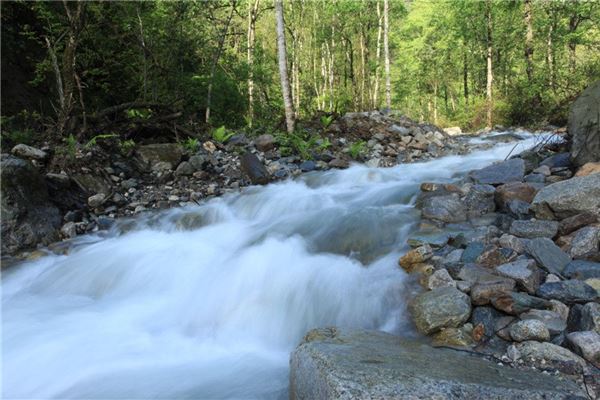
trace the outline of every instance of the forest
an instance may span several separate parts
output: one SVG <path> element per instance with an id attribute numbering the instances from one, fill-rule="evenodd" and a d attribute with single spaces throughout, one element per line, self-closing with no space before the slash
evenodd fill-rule
<path id="1" fill-rule="evenodd" d="M 419 121 L 471 130 L 498 125 L 538 126 L 544 124 L 564 125 L 569 104 L 588 83 L 600 77 L 600 3 L 593 1 L 567 0 L 436 1 L 426 0 L 329 0 L 272 2 L 265 0 L 216 0 L 212 1 L 95 2 L 2 2 L 2 137 L 14 143 L 35 140 L 44 131 L 44 138 L 65 138 L 71 135 L 82 141 L 98 135 L 128 135 L 132 119 L 142 120 L 147 128 L 167 126 L 179 137 L 190 137 L 222 127 L 260 133 L 284 130 L 284 109 L 288 108 L 294 119 L 309 120 L 317 115 L 390 108 Z M 281 85 L 275 17 L 277 4 L 281 5 L 284 36 L 284 69 L 288 84 Z M 129 120 L 119 121 L 103 118 L 123 111 Z"/>

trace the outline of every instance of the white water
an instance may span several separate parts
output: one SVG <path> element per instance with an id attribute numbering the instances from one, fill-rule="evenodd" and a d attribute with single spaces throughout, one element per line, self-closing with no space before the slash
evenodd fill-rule
<path id="1" fill-rule="evenodd" d="M 421 182 L 447 180 L 505 157 L 514 148 L 512 142 L 466 156 L 454 156 L 423 163 L 378 170 L 357 165 L 345 170 L 306 175 L 302 179 L 253 188 L 191 208 L 179 209 L 121 224 L 124 233 L 105 238 L 89 237 L 67 256 L 50 256 L 9 269 L 2 282 L 2 393 L 4 398 L 44 399 L 49 398 L 105 399 L 178 398 L 287 398 L 289 353 L 310 328 L 333 325 L 379 329 L 402 334 L 410 330 L 405 319 L 403 282 L 405 275 L 395 264 L 418 217 L 411 204 Z M 521 143 L 517 152 L 534 143 L 531 138 Z"/>

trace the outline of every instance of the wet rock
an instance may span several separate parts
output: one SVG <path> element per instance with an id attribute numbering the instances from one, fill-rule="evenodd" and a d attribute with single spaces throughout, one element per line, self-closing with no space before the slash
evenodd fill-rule
<path id="1" fill-rule="evenodd" d="M 551 303 L 547 300 L 546 300 L 520 292 L 510 292 L 491 299 L 491 303 L 495 308 L 508 314 L 514 315 L 518 315 L 533 309 L 546 309 L 551 307 Z"/>
<path id="2" fill-rule="evenodd" d="M 456 282 L 452 278 L 446 269 L 440 269 L 435 271 L 432 275 L 428 277 L 427 281 L 426 288 L 430 290 L 443 287 L 456 287 Z"/>
<path id="3" fill-rule="evenodd" d="M 538 218 L 545 219 L 553 219 L 555 216 L 559 218 L 566 218 L 579 214 L 588 212 L 598 217 L 600 214 L 600 174 L 594 174 L 583 177 L 577 177 L 548 185 L 539 191 L 535 197 L 531 206 Z"/>
<path id="4" fill-rule="evenodd" d="M 567 340 L 571 348 L 579 355 L 588 361 L 597 368 L 600 368 L 600 334 L 594 331 L 583 331 L 581 332 L 574 332 L 567 335 Z"/>
<path id="5" fill-rule="evenodd" d="M 514 158 L 494 164 L 479 170 L 473 171 L 469 175 L 475 182 L 485 184 L 497 185 L 512 182 L 521 182 L 525 174 L 525 164 L 523 160 L 518 158 Z"/>
<path id="6" fill-rule="evenodd" d="M 566 218 L 559 222 L 559 235 L 566 235 L 579 229 L 585 226 L 595 223 L 597 219 L 595 215 L 591 213 L 581 213 L 583 214 L 578 214 L 572 217 Z"/>
<path id="7" fill-rule="evenodd" d="M 423 218 L 444 222 L 459 222 L 466 221 L 467 218 L 466 213 L 466 209 L 464 204 L 457 195 L 453 194 L 453 195 L 431 197 L 424 200 L 421 212 Z"/>
<path id="8" fill-rule="evenodd" d="M 511 225 L 509 233 L 518 237 L 532 239 L 542 237 L 551 238 L 557 235 L 559 223 L 555 221 L 537 220 L 515 220 Z"/>
<path id="9" fill-rule="evenodd" d="M 253 184 L 267 184 L 270 178 L 269 174 L 265 167 L 262 163 L 257 156 L 251 153 L 245 153 L 241 158 L 241 169 L 244 174 L 248 177 Z"/>
<path id="10" fill-rule="evenodd" d="M 497 187 L 495 190 L 495 200 L 498 206 L 503 209 L 506 209 L 509 201 L 514 200 L 520 200 L 528 204 L 532 202 L 538 190 L 535 186 L 527 183 L 516 182 L 512 182 Z"/>
<path id="11" fill-rule="evenodd" d="M 505 277 L 515 280 L 518 286 L 533 295 L 541 283 L 541 274 L 534 260 L 527 259 L 523 259 L 500 265 L 496 269 L 497 273 Z"/>
<path id="12" fill-rule="evenodd" d="M 1 211 L 2 215 L 1 222 L 1 249 L 3 254 L 9 254 L 18 250 L 33 247 L 39 243 L 47 244 L 58 239 L 58 229 L 61 223 L 61 218 L 58 210 L 50 201 L 47 187 L 44 179 L 33 166 L 30 162 L 8 155 L 3 155 L 0 164 L 1 185 L 0 190 Z"/>
<path id="13" fill-rule="evenodd" d="M 584 282 L 579 280 L 568 280 L 564 281 L 547 283 L 542 284 L 538 289 L 536 293 L 539 296 L 546 299 L 556 299 L 566 304 L 590 302 L 595 300 L 598 295 L 595 289 L 588 285 Z"/>
<path id="14" fill-rule="evenodd" d="M 577 258 L 593 254 L 598 252 L 600 240 L 600 227 L 589 226 L 580 229 L 576 232 L 571 242 L 570 255 L 575 258 Z"/>
<path id="15" fill-rule="evenodd" d="M 600 278 L 600 263 L 596 262 L 581 260 L 573 260 L 566 266 L 563 272 L 564 276 L 570 279 L 586 280 L 592 278 Z"/>
<path id="16" fill-rule="evenodd" d="M 550 310 L 545 310 L 533 309 L 529 311 L 524 313 L 519 316 L 521 320 L 536 320 L 542 322 L 546 327 L 550 335 L 554 336 L 559 334 L 566 330 L 567 326 L 566 320 L 565 320 L 558 314 Z M 537 339 L 531 339 L 534 340 L 539 340 Z"/>
<path id="17" fill-rule="evenodd" d="M 540 266 L 549 272 L 560 275 L 566 266 L 571 260 L 570 256 L 563 252 L 559 247 L 555 245 L 553 241 L 547 238 L 534 238 L 536 239 L 529 240 L 526 245 L 526 250 L 537 262 Z"/>
<path id="18" fill-rule="evenodd" d="M 48 155 L 46 152 L 34 147 L 23 144 L 18 144 L 12 148 L 11 153 L 17 157 L 34 160 L 44 161 L 43 160 L 47 159 Z"/>
<path id="19" fill-rule="evenodd" d="M 417 295 L 411 303 L 409 307 L 418 330 L 422 333 L 429 334 L 436 332 L 444 328 L 461 326 L 468 319 L 471 309 L 471 305 L 468 296 L 455 288 L 448 287 L 440 288 Z"/>
<path id="20" fill-rule="evenodd" d="M 497 298 L 514 290 L 515 286 L 515 280 L 498 277 L 497 279 L 483 282 L 478 282 L 473 285 L 470 292 L 471 300 L 474 305 L 484 305 L 489 304 L 492 299 Z"/>
<path id="21" fill-rule="evenodd" d="M 399 263 L 400 266 L 409 272 L 411 268 L 414 264 L 422 263 L 430 259 L 433 255 L 433 251 L 429 245 L 425 245 L 409 250 L 405 255 L 400 258 Z"/>
<path id="22" fill-rule="evenodd" d="M 582 374 L 586 367 L 585 360 L 568 350 L 560 346 L 548 342 L 526 341 L 515 345 L 519 358 L 529 363 L 542 370 L 555 369 L 567 374 Z"/>
<path id="23" fill-rule="evenodd" d="M 509 329 L 510 335 L 513 341 L 521 342 L 531 340 L 543 341 L 547 341 L 551 338 L 548 330 L 542 321 L 535 320 L 531 320 L 525 320 L 519 321 L 511 325 Z"/>
<path id="24" fill-rule="evenodd" d="M 169 163 L 171 167 L 179 164 L 183 156 L 183 149 L 179 144 L 173 143 L 162 143 L 160 144 L 152 144 L 140 146 L 136 149 L 135 155 L 138 162 L 138 166 L 144 171 L 154 170 L 153 166 L 160 162 L 165 163 Z"/>
<path id="25" fill-rule="evenodd" d="M 341 158 L 335 158 L 328 163 L 329 167 L 334 168 L 344 169 L 349 167 L 350 163 L 346 160 Z"/>
<path id="26" fill-rule="evenodd" d="M 509 400 L 521 400 L 525 398 L 533 400 L 565 400 L 571 396 L 585 396 L 574 382 L 561 380 L 533 371 L 523 371 L 499 366 L 492 362 L 449 349 L 433 348 L 427 345 L 381 332 L 330 328 L 311 331 L 292 354 L 290 364 L 290 398 L 296 400 L 403 399 L 470 399 L 495 398 Z"/>
<path id="27" fill-rule="evenodd" d="M 568 125 L 568 130 L 569 134 L 572 138 L 571 159 L 575 165 L 580 166 L 589 162 L 600 161 L 600 129 L 598 117 L 598 111 L 600 108 L 600 81 L 597 81 L 586 88 L 572 104 L 569 112 Z"/>
<path id="28" fill-rule="evenodd" d="M 62 237 L 68 239 L 75 237 L 77 234 L 76 228 L 76 224 L 73 222 L 67 222 L 61 227 L 60 232 Z"/>
<path id="29" fill-rule="evenodd" d="M 260 151 L 265 152 L 270 150 L 274 148 L 275 146 L 275 139 L 272 135 L 268 134 L 264 134 L 259 136 L 254 140 L 255 147 Z"/>
<path id="30" fill-rule="evenodd" d="M 302 172 L 307 172 L 312 171 L 316 169 L 316 164 L 314 161 L 308 160 L 309 161 L 305 161 L 300 164 L 299 167 Z"/>

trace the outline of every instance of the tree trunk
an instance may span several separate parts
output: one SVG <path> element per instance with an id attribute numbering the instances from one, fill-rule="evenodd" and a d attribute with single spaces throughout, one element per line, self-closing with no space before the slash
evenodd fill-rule
<path id="1" fill-rule="evenodd" d="M 467 53 L 466 49 L 464 49 L 463 58 L 463 96 L 464 94 L 465 105 L 468 106 L 469 102 L 469 97 L 468 76 L 468 70 Z"/>
<path id="2" fill-rule="evenodd" d="M 383 29 L 383 22 L 380 8 L 380 4 L 379 0 L 377 0 L 378 29 L 376 49 L 376 60 L 375 79 L 373 93 L 372 108 L 374 109 L 378 108 L 378 99 L 379 90 L 380 70 L 381 48 L 381 40 Z"/>
<path id="3" fill-rule="evenodd" d="M 286 44 L 285 39 L 285 27 L 283 11 L 283 5 L 282 0 L 275 0 L 275 9 L 277 28 L 276 26 L 279 69 L 285 112 L 287 132 L 289 133 L 293 133 L 295 124 L 294 115 L 293 102 L 292 104 L 290 85 L 288 77 L 287 64 Z"/>
<path id="4" fill-rule="evenodd" d="M 248 75 L 248 126 L 252 127 L 254 116 L 254 61 L 255 39 L 255 29 L 257 16 L 258 12 L 259 0 L 254 0 L 254 2 L 249 2 L 248 22 L 247 43 L 247 53 Z"/>
<path id="5" fill-rule="evenodd" d="M 549 27 L 547 38 L 547 43 L 546 58 L 548 73 L 548 81 L 549 87 L 553 90 L 555 90 L 554 77 L 554 62 L 553 58 L 554 53 L 553 44 L 553 37 L 554 27 L 555 21 L 553 20 Z"/>
<path id="6" fill-rule="evenodd" d="M 487 67 L 486 90 L 487 110 L 486 127 L 491 129 L 493 121 L 492 115 L 493 111 L 493 80 L 492 57 L 493 53 L 492 30 L 492 7 L 491 0 L 486 0 L 486 14 L 487 24 L 486 31 L 487 53 Z"/>
<path id="7" fill-rule="evenodd" d="M 388 111 L 391 110 L 391 88 L 390 65 L 389 42 L 389 0 L 384 0 L 384 30 L 383 34 L 384 38 L 385 65 L 386 83 L 386 107 Z"/>
<path id="8" fill-rule="evenodd" d="M 365 38 L 364 31 L 361 25 L 361 36 L 360 40 L 361 50 L 361 66 L 360 64 L 361 71 L 360 75 L 361 79 L 360 86 L 360 100 L 359 111 L 364 111 L 364 98 L 366 78 L 365 58 L 366 48 Z"/>
<path id="9" fill-rule="evenodd" d="M 221 35 L 219 39 L 217 51 L 214 56 L 212 62 L 208 88 L 207 93 L 206 107 L 205 116 L 205 123 L 209 124 L 210 120 L 212 94 L 213 82 L 216 71 L 217 65 L 224 47 L 225 40 L 235 9 L 235 0 L 233 0 L 231 4 L 231 9 L 229 15 L 227 19 Z"/>
<path id="10" fill-rule="evenodd" d="M 147 52 L 144 35 L 143 24 L 141 17 L 140 10 L 140 2 L 136 10 L 139 27 L 140 41 L 140 45 L 142 49 L 143 61 L 143 72 L 142 70 L 143 78 L 143 100 L 146 101 L 147 99 L 147 74 L 148 70 L 147 65 Z"/>
<path id="11" fill-rule="evenodd" d="M 532 14 L 532 9 L 531 0 L 524 0 L 524 19 L 526 27 L 525 46 L 525 51 L 524 53 L 526 65 L 526 72 L 529 84 L 532 85 L 533 75 L 533 63 L 532 59 L 534 50 L 533 47 L 533 37 Z"/>

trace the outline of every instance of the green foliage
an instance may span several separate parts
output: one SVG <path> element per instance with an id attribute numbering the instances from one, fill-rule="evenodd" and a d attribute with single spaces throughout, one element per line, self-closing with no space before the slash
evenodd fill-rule
<path id="1" fill-rule="evenodd" d="M 196 138 L 189 138 L 184 142 L 182 143 L 183 147 L 191 153 L 196 153 L 200 147 L 200 143 L 198 139 Z"/>
<path id="2" fill-rule="evenodd" d="M 126 114 L 129 118 L 148 119 L 152 116 L 152 110 L 148 109 L 128 109 L 127 111 L 126 109 Z"/>
<path id="3" fill-rule="evenodd" d="M 220 143 L 224 143 L 228 141 L 235 133 L 235 132 L 228 130 L 224 125 L 217 128 L 213 130 L 211 135 L 214 140 Z"/>
<path id="4" fill-rule="evenodd" d="M 327 129 L 331 124 L 334 118 L 334 116 L 332 115 L 322 115 L 320 119 L 322 125 L 324 129 Z"/>
<path id="5" fill-rule="evenodd" d="M 119 141 L 119 149 L 122 155 L 127 155 L 134 148 L 136 144 L 135 144 L 134 140 L 131 139 L 123 141 Z"/>
<path id="6" fill-rule="evenodd" d="M 84 146 L 85 149 L 89 149 L 94 146 L 97 145 L 97 141 L 100 140 L 110 139 L 113 138 L 118 137 L 118 135 L 113 133 L 111 134 L 100 134 L 93 137 L 87 142 Z M 70 139 L 72 136 L 71 134 Z"/>
<path id="7" fill-rule="evenodd" d="M 74 135 L 70 134 L 67 138 L 64 139 L 66 146 L 66 151 L 67 155 L 73 158 L 75 157 L 77 150 L 77 145 L 78 143 Z"/>
<path id="8" fill-rule="evenodd" d="M 357 159 L 363 155 L 366 149 L 366 142 L 362 141 L 356 141 L 349 146 L 348 150 L 349 154 L 352 158 L 356 160 Z"/>
<path id="9" fill-rule="evenodd" d="M 319 136 L 306 131 L 297 130 L 295 133 L 288 133 L 280 132 L 275 134 L 275 137 L 282 155 L 286 156 L 291 155 L 297 155 L 306 160 L 313 159 L 314 153 L 321 153 L 330 147 L 331 144 L 328 138 L 322 138 Z"/>

